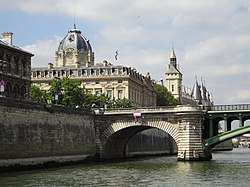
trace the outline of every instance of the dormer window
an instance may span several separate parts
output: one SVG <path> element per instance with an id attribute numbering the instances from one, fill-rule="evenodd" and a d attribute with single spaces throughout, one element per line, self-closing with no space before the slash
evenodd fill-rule
<path id="1" fill-rule="evenodd" d="M 69 40 L 71 42 L 75 41 L 74 40 L 74 35 L 70 35 Z"/>

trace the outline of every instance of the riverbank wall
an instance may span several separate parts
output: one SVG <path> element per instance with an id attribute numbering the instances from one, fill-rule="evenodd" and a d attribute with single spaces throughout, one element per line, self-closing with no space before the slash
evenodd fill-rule
<path id="1" fill-rule="evenodd" d="M 96 151 L 95 137 L 93 117 L 92 111 L 58 106 L 51 106 L 25 101 L 16 100 L 5 98 L 0 98 L 0 157 L 0 170 L 13 169 L 17 168 L 47 165 L 57 165 L 75 162 L 79 162 L 90 159 L 95 157 Z"/>

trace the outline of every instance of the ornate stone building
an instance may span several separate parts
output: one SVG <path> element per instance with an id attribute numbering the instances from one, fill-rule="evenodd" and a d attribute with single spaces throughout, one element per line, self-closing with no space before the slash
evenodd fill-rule
<path id="1" fill-rule="evenodd" d="M 2 39 L 0 39 L 0 92 L 1 96 L 10 97 L 18 99 L 27 99 L 29 94 L 31 83 L 31 57 L 35 55 L 25 51 L 18 47 L 13 45 L 12 43 L 12 39 L 13 33 L 9 32 L 5 32 L 1 35 L 3 35 Z"/>
<path id="2" fill-rule="evenodd" d="M 170 62 L 168 65 L 166 75 L 166 87 L 177 100 L 178 98 L 179 104 L 186 105 L 184 104 L 197 105 L 209 106 L 213 105 L 213 101 L 212 100 L 211 95 L 206 88 L 202 80 L 200 85 L 197 80 L 196 78 L 192 91 L 190 88 L 186 87 L 182 84 L 182 74 L 180 71 L 179 66 L 177 62 L 177 58 L 174 49 L 172 49 L 170 57 Z"/>
<path id="3" fill-rule="evenodd" d="M 83 87 L 90 93 L 98 95 L 103 93 L 113 99 L 121 99 L 126 98 L 132 100 L 136 107 L 143 107 L 156 106 L 156 94 L 153 83 L 149 75 L 144 76 L 134 69 L 119 65 L 114 65 L 104 60 L 103 62 L 95 64 L 94 61 L 94 53 L 89 41 L 81 33 L 81 31 L 74 26 L 63 39 L 59 44 L 58 49 L 55 54 L 55 66 L 50 62 L 46 68 L 32 68 L 32 73 L 31 77 L 33 85 L 37 85 L 42 89 L 49 89 L 50 83 L 53 79 L 66 77 L 81 81 Z"/>

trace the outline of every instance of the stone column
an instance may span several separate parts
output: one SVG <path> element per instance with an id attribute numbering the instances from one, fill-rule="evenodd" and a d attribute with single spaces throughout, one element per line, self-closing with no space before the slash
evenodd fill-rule
<path id="1" fill-rule="evenodd" d="M 227 121 L 227 117 L 225 113 L 224 115 L 224 131 L 227 132 L 228 130 L 228 126 L 227 123 L 228 125 Z M 218 125 L 219 125 L 219 124 L 218 123 Z"/>
<path id="2" fill-rule="evenodd" d="M 214 133 L 213 132 L 213 119 L 210 115 L 209 118 L 209 137 L 212 137 Z"/>
<path id="3" fill-rule="evenodd" d="M 244 123 L 243 124 L 242 114 L 240 112 L 239 117 L 239 127 L 243 127 Z"/>

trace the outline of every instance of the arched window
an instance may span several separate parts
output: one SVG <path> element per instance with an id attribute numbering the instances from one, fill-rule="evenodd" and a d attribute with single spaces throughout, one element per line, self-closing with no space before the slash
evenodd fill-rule
<path id="1" fill-rule="evenodd" d="M 11 97 L 12 87 L 10 83 L 8 82 L 7 81 L 5 88 L 5 96 L 7 97 Z"/>
<path id="2" fill-rule="evenodd" d="M 12 66 L 10 62 L 8 65 L 8 73 L 11 73 L 12 71 Z"/>
<path id="3" fill-rule="evenodd" d="M 25 99 L 26 97 L 26 90 L 25 86 L 22 86 L 20 90 L 21 98 L 21 99 Z"/>
<path id="4" fill-rule="evenodd" d="M 18 75 L 19 75 L 19 63 L 17 62 L 15 62 L 15 74 Z"/>

